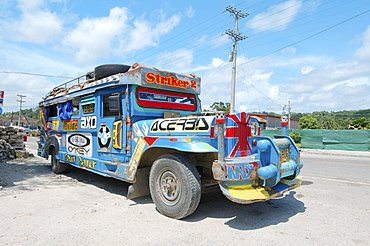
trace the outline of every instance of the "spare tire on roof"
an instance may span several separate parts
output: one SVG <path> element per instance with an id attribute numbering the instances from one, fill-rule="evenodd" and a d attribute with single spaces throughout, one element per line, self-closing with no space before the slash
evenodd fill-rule
<path id="1" fill-rule="evenodd" d="M 106 77 L 112 75 L 120 73 L 124 73 L 128 71 L 131 66 L 119 64 L 105 64 L 107 65 L 102 65 L 95 67 L 94 71 L 95 75 L 95 79 L 101 79 Z"/>

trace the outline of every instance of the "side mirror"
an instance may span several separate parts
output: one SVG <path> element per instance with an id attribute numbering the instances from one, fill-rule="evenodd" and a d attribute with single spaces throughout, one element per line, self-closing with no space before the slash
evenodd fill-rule
<path id="1" fill-rule="evenodd" d="M 112 112 L 121 112 L 121 97 L 119 95 L 115 95 L 113 96 L 109 96 L 109 111 Z"/>

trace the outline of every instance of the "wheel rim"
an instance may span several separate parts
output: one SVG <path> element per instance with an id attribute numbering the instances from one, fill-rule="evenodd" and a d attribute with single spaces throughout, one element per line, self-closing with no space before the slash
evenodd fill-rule
<path id="1" fill-rule="evenodd" d="M 166 170 L 159 176 L 157 184 L 159 187 L 159 194 L 161 198 L 162 201 L 167 205 L 171 206 L 175 205 L 178 201 L 180 197 L 181 191 L 181 185 L 180 181 L 176 175 L 172 171 Z"/>

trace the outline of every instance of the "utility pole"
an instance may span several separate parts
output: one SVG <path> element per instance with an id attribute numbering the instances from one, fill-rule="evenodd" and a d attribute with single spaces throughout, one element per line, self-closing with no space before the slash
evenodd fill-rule
<path id="1" fill-rule="evenodd" d="M 244 18 L 248 16 L 250 14 L 243 13 L 238 10 L 234 7 L 230 5 L 226 7 L 226 11 L 230 12 L 230 14 L 234 17 L 235 21 L 234 22 L 234 30 L 228 29 L 224 33 L 228 35 L 233 39 L 233 50 L 230 54 L 230 62 L 232 61 L 233 62 L 232 67 L 231 88 L 230 108 L 230 112 L 234 112 L 235 110 L 235 95 L 236 73 L 236 69 L 237 47 L 237 42 L 243 40 L 247 38 L 247 36 L 242 36 L 238 31 L 238 21 L 240 18 Z"/>
<path id="2" fill-rule="evenodd" d="M 17 100 L 17 102 L 20 102 L 19 119 L 18 117 L 18 127 L 20 127 L 20 123 L 21 113 L 22 104 L 26 101 L 23 101 L 23 97 L 27 97 L 24 95 L 17 94 L 19 95 L 16 95 L 20 97 L 20 100 Z"/>

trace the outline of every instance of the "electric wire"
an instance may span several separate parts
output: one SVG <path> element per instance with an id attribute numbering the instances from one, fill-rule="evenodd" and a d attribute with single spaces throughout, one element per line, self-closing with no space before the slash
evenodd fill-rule
<path id="1" fill-rule="evenodd" d="M 7 74 L 14 74 L 29 75 L 33 76 L 50 77 L 59 78 L 74 79 L 71 77 L 64 76 L 52 75 L 42 74 L 32 73 L 24 72 L 8 71 L 0 71 L 0 73 Z"/>

